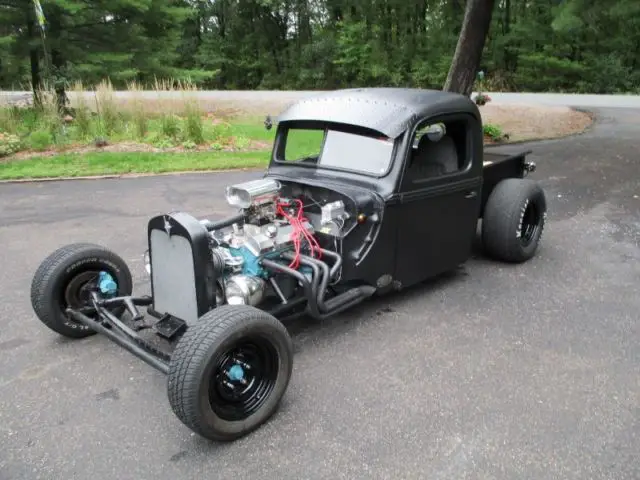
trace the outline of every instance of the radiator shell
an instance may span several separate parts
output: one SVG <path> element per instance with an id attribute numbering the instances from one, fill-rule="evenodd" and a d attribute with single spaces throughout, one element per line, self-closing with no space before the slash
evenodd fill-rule
<path id="1" fill-rule="evenodd" d="M 160 315 L 169 314 L 190 324 L 216 306 L 215 289 L 215 271 L 210 249 L 208 231 L 195 217 L 183 212 L 175 212 L 154 217 L 148 222 L 148 236 L 149 256 L 151 267 L 151 288 L 153 299 L 153 310 Z"/>

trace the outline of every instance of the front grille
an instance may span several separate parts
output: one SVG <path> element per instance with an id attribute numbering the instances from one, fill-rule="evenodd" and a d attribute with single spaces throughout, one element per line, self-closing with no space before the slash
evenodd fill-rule
<path id="1" fill-rule="evenodd" d="M 169 235 L 165 230 L 151 229 L 149 237 L 149 245 L 151 261 L 151 278 L 154 301 L 154 310 L 161 314 L 169 314 L 190 323 L 198 319 L 198 304 L 197 300 L 195 272 L 192 247 L 188 239 L 179 235 Z"/>

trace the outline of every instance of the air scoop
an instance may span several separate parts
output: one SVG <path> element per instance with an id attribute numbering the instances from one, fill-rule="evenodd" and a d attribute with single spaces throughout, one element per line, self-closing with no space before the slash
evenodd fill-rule
<path id="1" fill-rule="evenodd" d="M 281 186 L 277 180 L 263 178 L 226 187 L 226 200 L 230 206 L 237 207 L 245 209 L 262 205 L 275 201 Z"/>

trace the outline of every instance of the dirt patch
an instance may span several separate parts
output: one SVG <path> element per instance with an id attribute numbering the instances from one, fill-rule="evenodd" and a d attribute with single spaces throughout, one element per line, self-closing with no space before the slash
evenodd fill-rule
<path id="1" fill-rule="evenodd" d="M 508 142 L 515 142 L 539 139 L 551 139 L 579 133 L 590 127 L 593 121 L 593 115 L 589 113 L 575 110 L 569 107 L 546 106 L 517 104 L 489 104 L 479 107 L 484 124 L 490 123 L 501 127 L 504 134 L 508 135 Z"/>
<path id="2" fill-rule="evenodd" d="M 483 123 L 489 123 L 499 126 L 507 137 L 502 143 L 542 139 L 552 139 L 583 132 L 590 127 L 593 121 L 593 115 L 589 113 L 575 110 L 569 107 L 557 106 L 546 106 L 530 104 L 511 104 L 489 103 L 480 107 Z M 216 107 L 231 111 L 237 116 L 257 116 L 269 114 L 275 116 L 301 97 L 293 92 L 290 96 L 285 94 L 265 100 L 217 99 L 215 103 Z M 487 143 L 495 143 L 490 138 L 486 138 Z M 207 106 L 206 102 L 202 105 Z"/>

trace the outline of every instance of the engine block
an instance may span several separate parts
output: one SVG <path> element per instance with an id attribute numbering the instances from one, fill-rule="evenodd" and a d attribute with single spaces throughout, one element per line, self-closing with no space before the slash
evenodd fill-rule
<path id="1" fill-rule="evenodd" d="M 264 272 L 259 262 L 260 257 L 271 258 L 277 257 L 282 252 L 291 248 L 293 244 L 294 227 L 285 222 L 277 221 L 260 226 L 249 224 L 234 227 L 222 237 L 228 246 L 227 265 L 237 272 L 242 272 L 242 274 L 265 277 Z M 313 234 L 314 229 L 311 223 L 305 221 L 303 225 L 308 233 Z"/>

